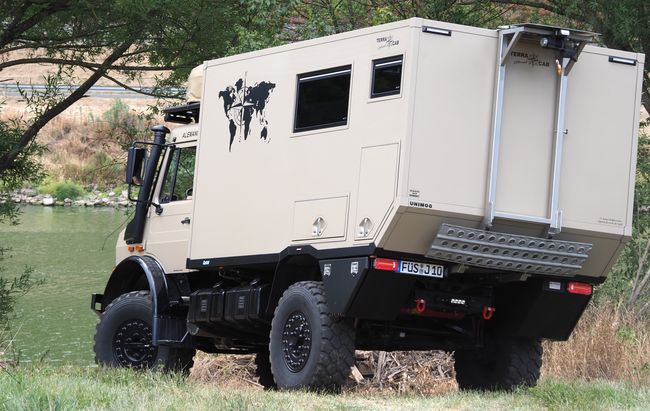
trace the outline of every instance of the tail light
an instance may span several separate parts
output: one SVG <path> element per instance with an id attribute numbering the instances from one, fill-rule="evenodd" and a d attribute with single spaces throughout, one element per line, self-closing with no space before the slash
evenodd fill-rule
<path id="1" fill-rule="evenodd" d="M 584 283 L 578 282 L 569 282 L 568 285 L 567 290 L 569 293 L 583 295 L 591 295 L 593 290 L 593 288 L 591 284 Z"/>
<path id="2" fill-rule="evenodd" d="M 373 263 L 373 267 L 378 270 L 391 271 L 397 271 L 398 269 L 398 260 L 389 259 L 383 258 L 376 258 Z"/>

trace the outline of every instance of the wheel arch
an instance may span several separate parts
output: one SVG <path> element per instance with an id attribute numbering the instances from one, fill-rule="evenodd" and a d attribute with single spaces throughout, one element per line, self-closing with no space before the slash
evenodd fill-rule
<path id="1" fill-rule="evenodd" d="M 111 302 L 121 295 L 128 292 L 142 290 L 149 290 L 151 294 L 153 312 L 154 318 L 161 311 L 168 307 L 170 301 L 168 283 L 161 265 L 153 257 L 147 256 L 130 256 L 120 262 L 113 270 L 105 288 L 101 304 L 101 311 L 104 311 Z"/>
<path id="2" fill-rule="evenodd" d="M 322 278 L 318 259 L 312 255 L 306 254 L 296 255 L 288 256 L 280 260 L 276 267 L 272 283 L 268 304 L 266 310 L 266 314 L 272 315 L 277 304 L 285 290 L 294 283 L 302 281 L 320 281 Z"/>

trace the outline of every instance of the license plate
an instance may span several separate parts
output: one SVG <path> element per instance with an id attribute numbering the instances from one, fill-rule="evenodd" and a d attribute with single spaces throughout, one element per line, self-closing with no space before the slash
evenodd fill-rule
<path id="1" fill-rule="evenodd" d="M 424 276 L 436 278 L 444 278 L 444 266 L 417 262 L 405 261 L 399 261 L 399 264 L 397 272 L 407 274 L 419 275 Z"/>

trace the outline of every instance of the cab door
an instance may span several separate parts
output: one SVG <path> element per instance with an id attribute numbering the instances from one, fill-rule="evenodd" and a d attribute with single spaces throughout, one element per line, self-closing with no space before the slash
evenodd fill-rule
<path id="1" fill-rule="evenodd" d="M 157 212 L 155 206 L 150 207 L 146 232 L 145 252 L 155 257 L 162 265 L 166 273 L 182 272 L 187 271 L 186 266 L 191 229 L 193 204 L 192 198 L 196 153 L 196 146 L 183 145 L 170 148 L 167 154 L 165 165 L 161 171 L 162 182 L 159 186 L 157 198 L 154 198 L 154 203 L 158 202 L 160 206 Z"/>

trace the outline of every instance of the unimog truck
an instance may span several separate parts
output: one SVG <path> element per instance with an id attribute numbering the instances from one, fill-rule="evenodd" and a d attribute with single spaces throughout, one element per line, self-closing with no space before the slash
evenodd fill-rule
<path id="1" fill-rule="evenodd" d="M 191 73 L 186 104 L 165 110 L 165 120 L 177 126 L 171 130 L 162 125 L 153 128 L 153 141 L 139 142 L 129 149 L 126 178 L 136 207 L 132 218 L 118 240 L 116 265 L 102 294 L 92 295 L 92 307 L 100 316 L 95 339 L 96 361 L 107 366 L 187 370 L 197 349 L 209 353 L 255 354 L 260 381 L 265 387 L 335 389 L 346 382 L 356 350 L 454 350 L 457 380 L 461 389 L 509 389 L 518 385 L 534 385 L 539 376 L 542 353 L 541 340 L 567 340 L 590 299 L 595 285 L 602 283 L 631 234 L 638 124 L 644 55 L 592 46 L 597 34 L 528 23 L 490 30 L 415 18 L 383 25 L 205 62 Z"/>

